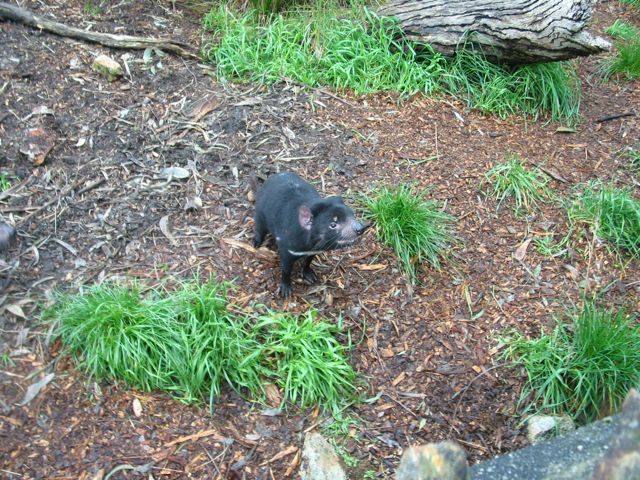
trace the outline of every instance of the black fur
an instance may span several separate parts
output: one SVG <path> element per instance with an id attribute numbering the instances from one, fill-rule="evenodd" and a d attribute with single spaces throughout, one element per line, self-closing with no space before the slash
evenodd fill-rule
<path id="1" fill-rule="evenodd" d="M 2 253 L 10 247 L 15 240 L 16 236 L 16 232 L 14 228 L 10 225 L 4 222 L 0 222 L 0 253 Z"/>
<path id="2" fill-rule="evenodd" d="M 299 259 L 304 257 L 302 274 L 305 280 L 312 282 L 316 280 L 316 276 L 310 266 L 315 254 L 323 251 L 346 247 L 354 243 L 368 227 L 363 225 L 356 220 L 352 210 L 345 205 L 341 197 L 337 196 L 322 198 L 314 188 L 295 173 L 287 172 L 270 176 L 257 194 L 256 201 L 254 247 L 261 245 L 267 233 L 271 234 L 276 242 L 281 264 L 282 277 L 279 289 L 280 296 L 287 297 L 291 295 L 291 273 L 294 263 Z"/>

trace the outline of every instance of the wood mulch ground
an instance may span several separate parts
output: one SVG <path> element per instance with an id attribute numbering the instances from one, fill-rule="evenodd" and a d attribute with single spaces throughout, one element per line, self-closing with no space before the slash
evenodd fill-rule
<path id="1" fill-rule="evenodd" d="M 559 195 L 570 196 L 577 184 L 598 178 L 638 190 L 638 179 L 620 152 L 640 145 L 640 83 L 625 81 L 602 82 L 597 74 L 602 57 L 578 60 L 583 89 L 582 120 L 575 133 L 557 133 L 560 125 L 520 118 L 501 119 L 466 110 L 462 102 L 416 98 L 402 102 L 392 95 L 338 98 L 333 94 L 283 82 L 271 86 L 237 85 L 217 81 L 208 68 L 171 55 L 145 62 L 141 51 L 119 51 L 58 37 L 9 22 L 0 22 L 0 170 L 15 176 L 12 189 L 0 195 L 0 213 L 19 227 L 19 241 L 0 262 L 0 470 L 2 478 L 97 479 L 118 468 L 112 477 L 267 479 L 296 478 L 304 432 L 324 426 L 320 412 L 292 410 L 279 414 L 225 391 L 211 416 L 207 406 L 184 406 L 162 393 L 142 393 L 121 385 L 95 382 L 76 370 L 36 320 L 54 290 L 73 291 L 103 279 L 134 278 L 153 284 L 169 278 L 189 278 L 195 270 L 237 283 L 234 299 L 295 311 L 317 308 L 326 319 L 342 319 L 360 342 L 350 361 L 367 384 L 362 394 L 377 400 L 353 407 L 351 414 L 361 419 L 348 439 L 337 441 L 359 464 L 351 469 L 354 479 L 373 469 L 379 478 L 391 478 L 403 449 L 412 444 L 457 439 L 475 462 L 526 445 L 515 406 L 524 379 L 520 373 L 499 366 L 496 337 L 509 328 L 535 335 L 586 289 L 606 289 L 605 301 L 639 310 L 640 277 L 637 262 L 622 270 L 613 256 L 587 233 L 575 237 L 566 257 L 542 257 L 530 241 L 552 230 L 559 240 L 568 227 L 565 213 L 558 203 L 548 204 L 530 218 L 518 218 L 479 191 L 485 171 L 514 152 L 552 174 L 551 185 Z M 295 297 L 284 305 L 275 295 L 279 276 L 275 255 L 249 249 L 252 231 L 249 177 L 287 169 L 319 182 L 326 194 L 362 192 L 379 183 L 416 182 L 457 217 L 458 259 L 439 272 L 424 267 L 420 285 L 410 290 L 389 250 L 376 242 L 372 233 L 356 249 L 324 255 L 317 263 L 318 285 L 294 284 Z M 87 15 L 84 1 L 24 1 L 21 5 L 49 18 L 91 30 L 147 36 L 171 36 L 196 45 L 202 40 L 197 16 L 169 2 L 146 0 L 103 5 L 97 15 Z M 93 58 L 103 52 L 128 65 L 127 77 L 113 84 L 91 70 Z M 638 15 L 615 2 L 598 3 L 593 30 L 598 33 L 619 17 L 639 23 Z M 46 377 L 51 380 L 34 399 L 22 405 L 28 386 Z M 166 178 L 166 167 L 187 168 L 188 178 Z M 597 119 L 620 112 L 634 114 L 601 123 Z M 200 209 L 185 208 L 195 197 L 203 201 Z M 28 155 L 33 151 L 48 152 L 45 157 Z"/>

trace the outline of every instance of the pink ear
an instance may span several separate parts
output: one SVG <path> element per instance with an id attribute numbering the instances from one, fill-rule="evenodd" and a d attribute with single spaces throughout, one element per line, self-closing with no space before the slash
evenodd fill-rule
<path id="1" fill-rule="evenodd" d="M 308 206 L 303 205 L 299 207 L 298 216 L 299 223 L 302 228 L 306 230 L 310 230 L 312 226 L 313 222 L 313 216 L 311 211 Z"/>

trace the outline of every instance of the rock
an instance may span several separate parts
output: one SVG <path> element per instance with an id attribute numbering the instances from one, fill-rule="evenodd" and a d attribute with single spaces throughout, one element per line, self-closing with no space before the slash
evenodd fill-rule
<path id="1" fill-rule="evenodd" d="M 346 480 L 346 474 L 340 463 L 340 461 L 333 448 L 322 435 L 314 432 L 309 432 L 305 437 L 302 455 L 302 465 L 300 469 L 300 476 L 302 480 Z"/>
<path id="2" fill-rule="evenodd" d="M 640 396 L 637 391 L 632 390 L 623 404 L 622 411 L 618 414 L 593 423 L 555 438 L 473 465 L 470 469 L 473 480 L 605 480 L 640 479 Z"/>
<path id="3" fill-rule="evenodd" d="M 94 61 L 92 67 L 95 71 L 102 74 L 107 76 L 109 81 L 113 82 L 123 75 L 123 70 L 119 63 L 111 58 L 105 55 L 99 55 Z"/>
<path id="4" fill-rule="evenodd" d="M 614 434 L 609 451 L 595 467 L 592 480 L 617 480 L 636 479 L 640 478 L 640 395 L 637 390 L 631 389 L 623 405 L 617 430 Z"/>
<path id="5" fill-rule="evenodd" d="M 450 441 L 443 442 L 411 447 L 404 452 L 396 473 L 396 480 L 466 480 L 470 478 L 465 450 L 454 442 Z"/>
<path id="6" fill-rule="evenodd" d="M 558 416 L 534 415 L 527 420 L 527 438 L 531 444 L 535 444 L 562 434 L 575 430 L 575 425 L 572 419 L 567 416 Z"/>

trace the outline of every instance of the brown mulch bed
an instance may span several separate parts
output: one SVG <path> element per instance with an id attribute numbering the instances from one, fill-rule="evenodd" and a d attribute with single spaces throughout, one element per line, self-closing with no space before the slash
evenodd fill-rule
<path id="1" fill-rule="evenodd" d="M 601 58 L 578 60 L 583 89 L 582 120 L 575 133 L 557 133 L 558 125 L 521 118 L 501 119 L 466 110 L 460 102 L 415 98 L 402 102 L 395 96 L 343 97 L 285 82 L 270 86 L 236 85 L 217 81 L 208 68 L 170 55 L 145 63 L 142 51 L 118 51 L 57 37 L 6 21 L 0 24 L 0 171 L 14 175 L 13 190 L 0 197 L 0 213 L 19 227 L 19 241 L 0 262 L 0 473 L 7 478 L 94 479 L 121 467 L 112 477 L 268 479 L 296 478 L 304 432 L 322 427 L 324 418 L 317 410 L 277 413 L 226 391 L 211 414 L 207 405 L 186 407 L 163 393 L 140 393 L 125 386 L 93 381 L 74 368 L 36 319 L 54 291 L 72 291 L 105 279 L 136 278 L 151 284 L 196 272 L 235 282 L 234 299 L 295 311 L 316 308 L 328 319 L 343 321 L 362 342 L 355 347 L 351 363 L 367 383 L 363 395 L 378 400 L 356 406 L 349 413 L 362 420 L 342 446 L 359 461 L 353 479 L 372 469 L 381 478 L 391 477 L 406 446 L 452 438 L 463 444 L 473 463 L 526 445 L 515 406 L 524 379 L 517 372 L 499 367 L 496 337 L 510 327 L 535 335 L 569 304 L 579 301 L 582 289 L 606 289 L 605 301 L 640 310 L 637 262 L 622 270 L 605 247 L 586 234 L 576 237 L 566 258 L 541 257 L 532 242 L 520 261 L 513 254 L 526 239 L 553 230 L 559 239 L 568 225 L 562 206 L 552 202 L 527 219 L 516 217 L 479 191 L 485 172 L 513 152 L 553 174 L 552 188 L 569 197 L 577 184 L 597 178 L 638 189 L 638 181 L 619 152 L 640 142 L 639 82 L 602 82 L 597 74 Z M 251 253 L 252 211 L 249 177 L 290 169 L 321 184 L 326 194 L 362 192 L 379 183 L 417 182 L 458 218 L 459 259 L 438 272 L 424 267 L 420 285 L 409 289 L 390 251 L 369 235 L 357 249 L 327 254 L 317 261 L 318 285 L 294 284 L 294 297 L 284 304 L 275 296 L 279 275 L 276 257 Z M 98 15 L 86 15 L 84 1 L 21 2 L 38 13 L 68 24 L 99 31 L 147 36 L 171 36 L 198 45 L 201 33 L 196 15 L 169 2 L 137 1 L 104 6 Z M 127 64 L 130 74 L 113 84 L 90 69 L 94 57 L 103 52 Z M 614 1 L 598 5 L 593 29 L 600 32 L 618 17 L 632 15 Z M 51 372 L 54 379 L 31 401 L 21 406 L 27 387 Z M 165 167 L 188 168 L 188 179 L 166 178 Z M 48 155 L 32 158 L 25 154 L 33 142 Z M 597 123 L 601 116 L 627 112 L 635 115 Z M 184 209 L 188 201 L 198 197 L 203 208 Z"/>

